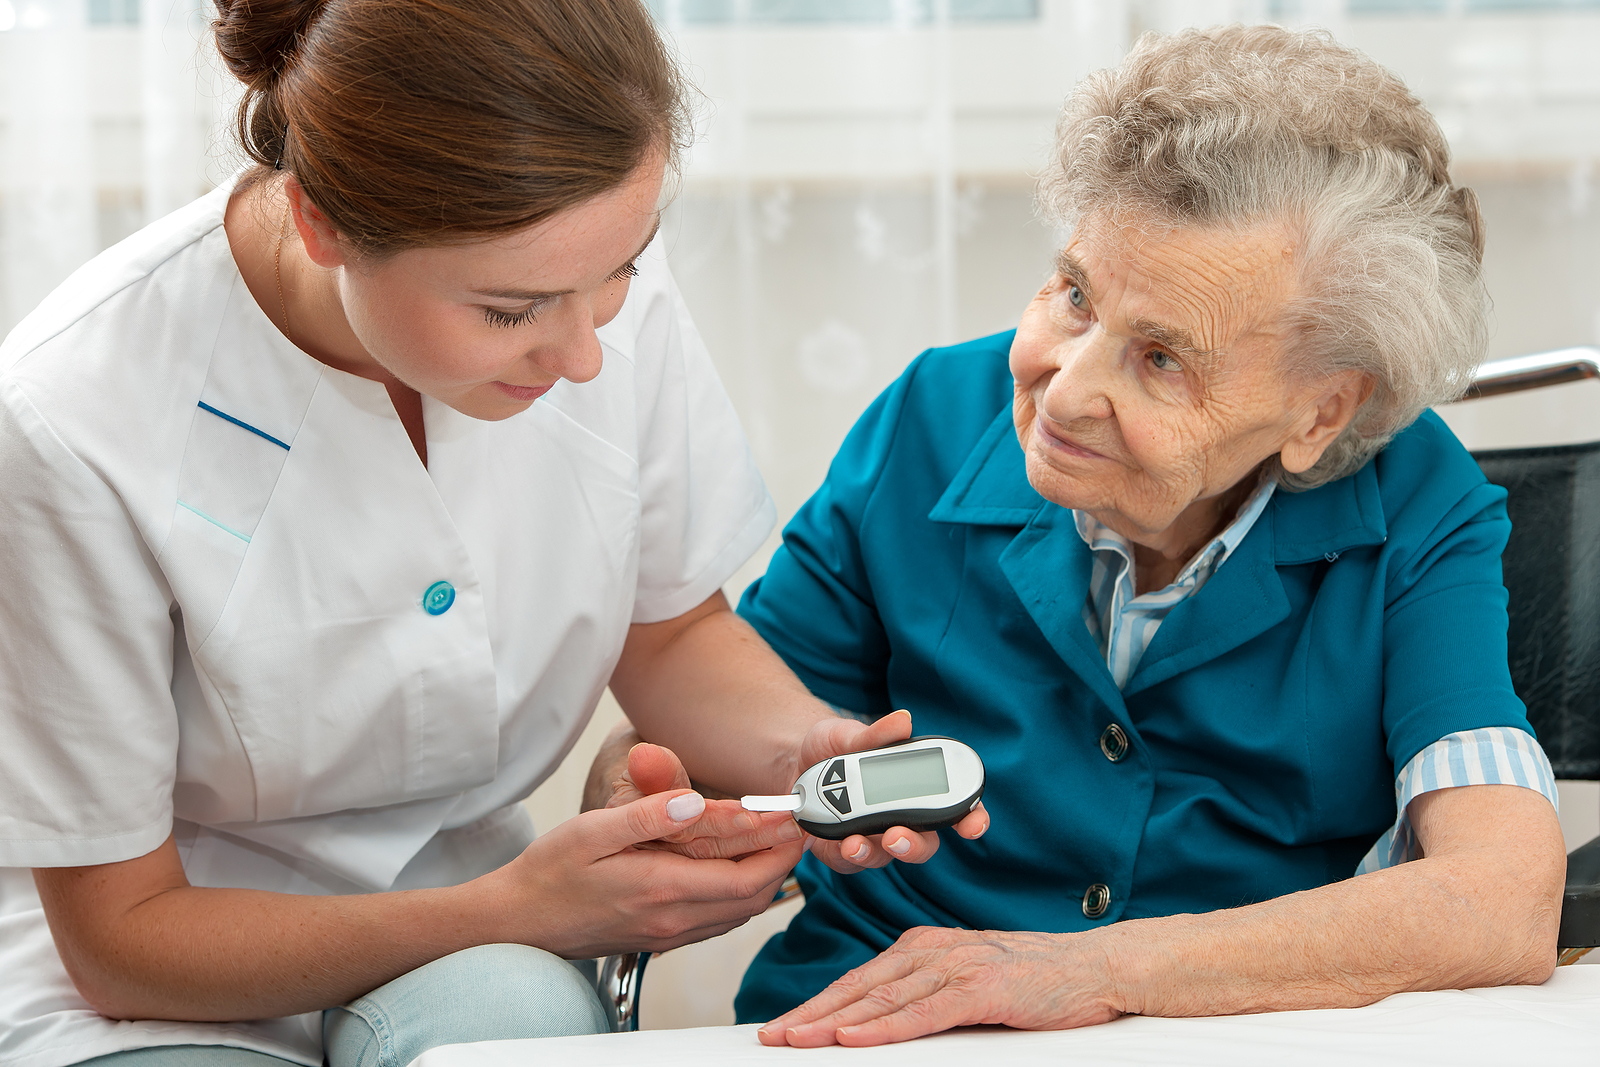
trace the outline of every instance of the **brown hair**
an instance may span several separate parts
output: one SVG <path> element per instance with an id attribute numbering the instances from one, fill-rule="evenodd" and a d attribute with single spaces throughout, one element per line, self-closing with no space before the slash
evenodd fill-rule
<path id="1" fill-rule="evenodd" d="M 238 113 L 238 133 L 246 154 L 261 165 L 291 172 L 357 254 L 370 257 L 522 228 L 621 184 L 655 147 L 675 163 L 690 129 L 684 86 L 641 0 L 216 0 L 215 34 L 219 53 L 247 88 Z"/>

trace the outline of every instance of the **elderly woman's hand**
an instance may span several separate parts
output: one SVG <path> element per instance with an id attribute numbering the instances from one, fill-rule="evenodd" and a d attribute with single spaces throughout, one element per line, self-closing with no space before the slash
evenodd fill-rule
<path id="1" fill-rule="evenodd" d="M 880 836 L 851 835 L 840 842 L 811 838 L 807 847 L 818 859 L 836 871 L 848 874 L 864 869 L 884 866 L 892 860 L 915 863 L 925 862 L 937 852 L 939 845 L 938 833 L 913 831 L 903 827 L 893 827 Z M 904 741 L 912 736 L 912 720 L 909 712 L 901 710 L 886 716 L 869 725 L 847 718 L 826 719 L 814 725 L 800 744 L 797 773 L 827 758 Z M 990 821 L 985 808 L 980 803 L 952 828 L 963 838 L 977 839 L 988 829 Z"/>
<path id="2" fill-rule="evenodd" d="M 833 1044 L 864 1046 L 903 1041 L 962 1025 L 1000 1024 L 1023 1029 L 1063 1029 L 1109 1021 L 1122 1013 L 1109 994 L 1111 985 L 1105 954 L 1093 948 L 1093 935 L 967 930 L 925 927 L 909 930 L 890 948 L 866 964 L 851 971 L 808 1002 L 760 1028 L 758 1035 L 763 1044 L 811 1047 Z"/>

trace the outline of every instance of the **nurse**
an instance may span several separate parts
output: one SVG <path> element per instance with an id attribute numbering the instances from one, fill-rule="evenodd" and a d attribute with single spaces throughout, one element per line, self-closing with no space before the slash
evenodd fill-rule
<path id="1" fill-rule="evenodd" d="M 785 790 L 810 761 L 905 736 L 905 715 L 865 728 L 819 703 L 729 609 L 719 589 L 771 529 L 774 509 L 660 252 L 658 201 L 686 134 L 683 88 L 638 0 L 221 0 L 215 27 L 220 53 L 246 86 L 238 128 L 254 168 L 104 254 L 69 279 L 0 347 L 0 1063 L 14 1064 L 404 1064 L 436 1043 L 602 1030 L 601 1007 L 569 959 L 682 944 L 726 931 L 762 909 L 803 848 L 792 820 L 754 817 L 688 789 L 688 775 L 729 792 Z M 627 797 L 537 838 L 519 803 L 565 756 L 607 684 L 654 740 L 630 758 Z M 897 830 L 815 850 L 846 866 L 927 859 L 938 839 Z"/>

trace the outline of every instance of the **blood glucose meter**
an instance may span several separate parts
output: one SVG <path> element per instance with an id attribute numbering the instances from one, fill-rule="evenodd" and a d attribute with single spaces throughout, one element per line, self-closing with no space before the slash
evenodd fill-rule
<path id="1" fill-rule="evenodd" d="M 744 796 L 741 805 L 751 811 L 792 811 L 801 829 L 816 837 L 839 841 L 853 834 L 873 835 L 898 825 L 918 832 L 952 826 L 976 806 L 984 789 L 984 767 L 978 754 L 964 743 L 942 736 L 923 736 L 881 748 L 852 753 L 819 762 L 800 775 L 791 794 L 776 796 Z"/>

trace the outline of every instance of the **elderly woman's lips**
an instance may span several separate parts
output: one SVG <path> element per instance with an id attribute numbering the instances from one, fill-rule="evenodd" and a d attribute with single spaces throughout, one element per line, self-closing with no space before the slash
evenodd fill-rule
<path id="1" fill-rule="evenodd" d="M 538 386 L 518 386 L 496 380 L 493 384 L 509 397 L 515 400 L 525 402 L 534 400 L 549 390 L 550 385 Z"/>
<path id="2" fill-rule="evenodd" d="M 1035 429 L 1041 440 L 1054 450 L 1078 457 L 1092 459 L 1109 459 L 1104 454 L 1077 443 L 1051 430 L 1042 415 L 1035 419 Z"/>

